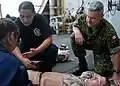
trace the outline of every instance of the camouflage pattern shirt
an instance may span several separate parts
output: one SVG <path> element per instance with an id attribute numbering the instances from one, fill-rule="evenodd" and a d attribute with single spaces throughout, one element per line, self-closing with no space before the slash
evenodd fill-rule
<path id="1" fill-rule="evenodd" d="M 86 21 L 86 16 L 82 14 L 74 23 L 74 27 L 78 27 L 79 29 L 82 33 L 85 39 L 85 43 L 89 44 L 91 46 L 91 50 L 93 50 L 94 54 L 94 61 L 95 63 L 94 68 L 95 72 L 96 72 L 102 75 L 102 74 L 111 70 L 112 70 L 113 66 L 111 60 L 110 55 L 114 54 L 120 50 L 119 41 L 118 37 L 115 30 L 111 24 L 106 20 L 103 18 L 101 21 L 101 22 L 98 27 L 92 28 L 93 27 L 88 27 Z"/>
<path id="2" fill-rule="evenodd" d="M 77 76 L 70 74 L 62 73 L 63 79 L 63 81 L 64 85 L 62 86 L 89 86 L 88 81 L 90 78 L 92 80 L 96 78 L 94 77 L 98 78 L 99 75 L 100 77 L 100 75 L 92 71 L 85 71 L 87 72 L 83 72 L 81 76 Z M 107 82 L 111 84 L 108 86 L 116 86 L 115 82 L 111 79 L 107 79 L 109 80 L 105 82 L 107 83 Z M 100 86 L 104 86 L 102 85 L 104 84 L 100 85 Z M 90 86 L 91 86 L 91 85 L 90 84 Z"/>

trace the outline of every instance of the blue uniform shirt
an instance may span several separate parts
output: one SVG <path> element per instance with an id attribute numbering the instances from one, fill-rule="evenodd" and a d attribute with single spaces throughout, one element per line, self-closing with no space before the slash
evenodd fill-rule
<path id="1" fill-rule="evenodd" d="M 0 44 L 0 86 L 12 86 L 10 85 L 12 80 L 16 74 L 17 71 L 20 66 L 20 61 L 14 56 L 10 53 Z"/>

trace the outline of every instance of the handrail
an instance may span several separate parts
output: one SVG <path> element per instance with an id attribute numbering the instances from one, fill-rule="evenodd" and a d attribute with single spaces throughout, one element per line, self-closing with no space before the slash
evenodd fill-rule
<path id="1" fill-rule="evenodd" d="M 40 15 L 43 11 L 48 1 L 49 0 L 42 0 L 42 2 L 37 12 L 38 13 L 40 13 Z"/>
<path id="2" fill-rule="evenodd" d="M 2 14 L 1 3 L 0 6 L 0 18 L 2 18 Z"/>

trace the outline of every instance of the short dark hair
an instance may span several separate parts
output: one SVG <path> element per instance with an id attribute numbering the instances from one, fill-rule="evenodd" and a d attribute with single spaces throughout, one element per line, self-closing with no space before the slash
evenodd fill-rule
<path id="1" fill-rule="evenodd" d="M 9 33 L 18 31 L 18 29 L 15 23 L 11 20 L 6 18 L 2 18 L 1 20 L 0 18 L 0 38 L 3 38 Z"/>
<path id="2" fill-rule="evenodd" d="M 19 13 L 21 9 L 26 9 L 32 11 L 34 13 L 35 13 L 35 9 L 33 4 L 31 4 L 33 3 L 29 1 L 26 1 L 22 2 L 19 6 L 18 12 L 19 10 Z"/>
<path id="3" fill-rule="evenodd" d="M 104 6 L 102 2 L 98 1 L 92 1 L 88 6 L 88 10 L 92 11 L 96 11 L 101 12 L 103 13 L 104 9 Z"/>

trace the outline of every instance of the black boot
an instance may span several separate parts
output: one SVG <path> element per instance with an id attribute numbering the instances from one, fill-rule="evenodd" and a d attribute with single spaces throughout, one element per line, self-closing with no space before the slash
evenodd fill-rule
<path id="1" fill-rule="evenodd" d="M 79 76 L 84 72 L 88 70 L 87 63 L 85 57 L 78 57 L 79 61 L 79 66 L 78 64 L 79 68 L 77 71 L 73 72 L 74 75 Z"/>

